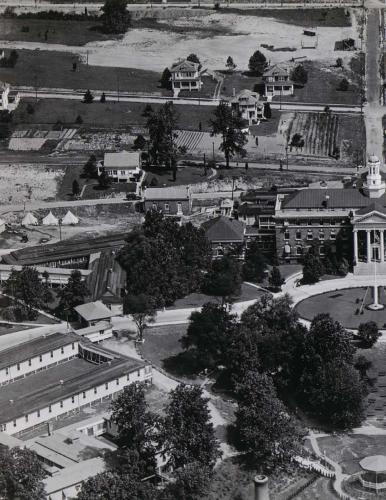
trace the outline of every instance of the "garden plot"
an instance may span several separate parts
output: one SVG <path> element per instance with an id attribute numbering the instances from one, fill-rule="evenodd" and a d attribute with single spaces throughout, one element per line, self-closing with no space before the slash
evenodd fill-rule
<path id="1" fill-rule="evenodd" d="M 129 133 L 113 132 L 93 132 L 89 133 L 84 131 L 76 133 L 72 138 L 61 141 L 57 148 L 59 150 L 92 151 L 105 150 L 117 150 L 123 147 L 131 147 L 136 137 Z"/>
<path id="2" fill-rule="evenodd" d="M 293 117 L 287 133 L 290 143 L 292 138 L 296 133 L 304 139 L 304 146 L 301 151 L 304 154 L 316 156 L 329 156 L 333 154 L 337 146 L 337 138 L 339 130 L 339 115 L 330 113 L 292 113 Z M 291 152 L 297 152 L 295 148 Z"/>
<path id="3" fill-rule="evenodd" d="M 9 165 L 11 166 L 2 165 L 0 171 L 0 204 L 23 204 L 24 202 L 46 200 L 55 198 L 58 186 L 64 175 L 64 170 L 58 169 L 53 170 L 40 165 L 27 165 Z"/>
<path id="4" fill-rule="evenodd" d="M 176 142 L 177 146 L 186 148 L 186 151 L 199 149 L 199 147 L 204 137 L 204 132 L 200 132 L 186 131 L 178 131 L 177 136 Z"/>
<path id="5" fill-rule="evenodd" d="M 60 131 L 48 130 L 43 130 L 25 129 L 15 131 L 12 135 L 9 142 L 8 147 L 10 150 L 27 151 L 35 151 L 40 150 L 47 141 L 61 141 L 72 137 L 76 131 L 76 129 L 64 129 Z"/>

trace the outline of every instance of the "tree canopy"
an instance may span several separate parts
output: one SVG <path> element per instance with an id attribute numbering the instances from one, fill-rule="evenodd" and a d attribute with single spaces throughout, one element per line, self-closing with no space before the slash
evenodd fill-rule
<path id="1" fill-rule="evenodd" d="M 265 258 L 261 252 L 258 242 L 254 239 L 246 248 L 244 264 L 243 265 L 243 276 L 245 280 L 250 281 L 257 283 L 263 281 L 265 277 L 265 271 L 267 267 L 267 263 Z"/>
<path id="2" fill-rule="evenodd" d="M 213 261 L 204 282 L 204 291 L 209 295 L 221 297 L 223 305 L 232 301 L 240 294 L 242 281 L 241 271 L 241 267 L 238 261 L 231 256 L 227 255 Z"/>
<path id="3" fill-rule="evenodd" d="M 157 491 L 155 487 L 147 482 L 143 482 L 139 479 L 126 474 L 119 474 L 108 470 L 90 478 L 82 483 L 82 487 L 77 496 L 77 500 L 154 500 L 157 496 Z"/>
<path id="4" fill-rule="evenodd" d="M 267 67 L 267 61 L 265 56 L 258 50 L 256 50 L 251 57 L 250 56 L 248 67 L 249 65 L 249 70 L 255 74 L 256 76 L 260 76 L 263 74 Z"/>
<path id="5" fill-rule="evenodd" d="M 90 293 L 80 271 L 78 270 L 73 270 L 65 286 L 59 289 L 57 293 L 59 298 L 58 311 L 62 318 L 67 318 L 66 317 L 75 319 L 76 315 L 74 308 L 84 303 L 86 298 Z"/>
<path id="6" fill-rule="evenodd" d="M 130 314 L 137 327 L 138 331 L 138 340 L 142 342 L 144 331 L 149 323 L 153 322 L 156 314 L 156 309 L 153 298 L 145 294 L 139 294 L 135 295 L 129 294 L 124 297 L 123 310 L 124 314 Z"/>
<path id="7" fill-rule="evenodd" d="M 101 9 L 103 14 L 102 13 L 102 18 L 104 30 L 108 33 L 121 34 L 126 32 L 130 25 L 131 21 L 131 15 L 127 8 L 128 0 L 105 0 L 105 2 Z"/>
<path id="8" fill-rule="evenodd" d="M 290 77 L 291 75 L 291 80 L 292 80 L 296 83 L 301 85 L 305 85 L 307 83 L 308 79 L 308 74 L 306 70 L 303 65 L 300 64 L 295 67 L 292 71 Z"/>

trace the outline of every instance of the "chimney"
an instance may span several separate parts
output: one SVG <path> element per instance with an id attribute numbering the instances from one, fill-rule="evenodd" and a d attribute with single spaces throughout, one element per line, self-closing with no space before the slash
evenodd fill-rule
<path id="1" fill-rule="evenodd" d="M 48 436 L 51 436 L 52 434 L 53 429 L 52 422 L 47 422 L 47 432 Z"/>
<path id="2" fill-rule="evenodd" d="M 256 475 L 254 478 L 254 500 L 269 500 L 268 478 L 267 476 L 263 475 Z"/>

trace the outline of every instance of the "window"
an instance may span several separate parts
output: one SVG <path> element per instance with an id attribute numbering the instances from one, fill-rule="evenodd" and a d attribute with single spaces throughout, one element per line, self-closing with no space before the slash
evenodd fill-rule
<path id="1" fill-rule="evenodd" d="M 333 219 L 331 219 L 330 224 L 331 226 L 335 226 L 335 220 Z"/>
<path id="2" fill-rule="evenodd" d="M 169 212 L 170 208 L 168 203 L 166 203 L 165 202 L 164 207 L 165 212 Z"/>
<path id="3" fill-rule="evenodd" d="M 116 384 L 118 387 L 119 383 L 119 379 L 116 379 Z"/>
<path id="4" fill-rule="evenodd" d="M 86 393 L 84 390 L 83 395 L 83 399 L 86 399 Z"/>
<path id="5" fill-rule="evenodd" d="M 50 353 L 50 357 L 53 358 L 54 357 L 54 353 L 52 350 Z"/>
<path id="6" fill-rule="evenodd" d="M 75 344 L 73 341 L 72 346 L 72 350 L 75 350 Z"/>
<path id="7" fill-rule="evenodd" d="M 330 234 L 330 239 L 332 240 L 336 240 L 336 234 L 335 230 L 332 230 Z"/>
<path id="8" fill-rule="evenodd" d="M 324 232 L 325 231 L 321 230 L 319 232 L 319 240 L 324 240 L 325 236 Z"/>
<path id="9" fill-rule="evenodd" d="M 63 408 L 63 401 L 60 401 L 60 408 Z"/>
<path id="10" fill-rule="evenodd" d="M 125 170 L 121 170 L 120 172 L 121 176 L 124 176 L 126 174 Z"/>
<path id="11" fill-rule="evenodd" d="M 13 426 L 16 427 L 17 425 L 17 423 L 15 419 L 13 422 Z"/>
<path id="12" fill-rule="evenodd" d="M 97 394 L 97 387 L 94 387 L 94 394 Z"/>
<path id="13" fill-rule="evenodd" d="M 127 374 L 127 381 L 130 381 L 130 374 Z"/>
<path id="14" fill-rule="evenodd" d="M 25 422 L 28 422 L 28 415 L 29 414 L 25 415 Z"/>
<path id="15" fill-rule="evenodd" d="M 181 202 L 177 202 L 177 213 L 182 213 L 182 204 Z"/>
<path id="16" fill-rule="evenodd" d="M 289 231 L 285 231 L 284 234 L 284 238 L 285 240 L 289 240 L 290 239 L 290 235 Z"/>
<path id="17" fill-rule="evenodd" d="M 37 417 L 40 418 L 40 410 L 37 410 Z"/>
<path id="18" fill-rule="evenodd" d="M 320 246 L 319 249 L 319 254 L 321 255 L 325 255 L 325 250 L 324 246 Z"/>
<path id="19" fill-rule="evenodd" d="M 7 376 L 9 373 L 9 368 L 7 368 L 9 367 L 5 368 L 5 372 Z"/>
<path id="20" fill-rule="evenodd" d="M 311 230 L 308 230 L 307 233 L 307 240 L 313 240 L 313 234 Z"/>
<path id="21" fill-rule="evenodd" d="M 39 355 L 39 362 L 42 362 L 42 355 Z"/>
<path id="22" fill-rule="evenodd" d="M 309 226 L 312 226 L 312 221 L 310 218 L 307 222 L 308 227 Z"/>
<path id="23" fill-rule="evenodd" d="M 32 365 L 32 361 L 30 358 L 28 361 L 28 365 L 31 366 Z"/>
<path id="24" fill-rule="evenodd" d="M 61 347 L 61 354 L 64 354 L 64 347 Z"/>
<path id="25" fill-rule="evenodd" d="M 49 405 L 48 410 L 49 413 L 53 412 L 52 411 L 52 407 L 53 406 Z"/>
<path id="26" fill-rule="evenodd" d="M 104 330 L 100 330 L 99 334 L 100 332 L 100 335 L 102 335 L 104 334 Z"/>
<path id="27" fill-rule="evenodd" d="M 105 384 L 105 389 L 108 390 L 108 386 L 109 388 L 107 381 Z"/>
<path id="28" fill-rule="evenodd" d="M 301 246 L 297 246 L 296 249 L 296 254 L 297 256 L 301 256 L 303 252 L 303 250 Z"/>
<path id="29" fill-rule="evenodd" d="M 302 234 L 300 230 L 297 230 L 296 233 L 296 240 L 301 240 Z"/>
<path id="30" fill-rule="evenodd" d="M 20 363 L 17 363 L 17 370 L 20 371 Z"/>
<path id="31" fill-rule="evenodd" d="M 75 403 L 75 396 L 72 396 L 71 399 L 72 404 Z"/>
<path id="32" fill-rule="evenodd" d="M 140 377 L 140 370 L 137 371 L 137 376 Z"/>

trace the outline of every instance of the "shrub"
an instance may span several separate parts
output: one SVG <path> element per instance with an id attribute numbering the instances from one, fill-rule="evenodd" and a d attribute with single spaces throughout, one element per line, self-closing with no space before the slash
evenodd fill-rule
<path id="1" fill-rule="evenodd" d="M 349 83 L 347 79 L 346 78 L 342 78 L 344 79 L 341 79 L 338 86 L 338 90 L 341 91 L 347 91 L 349 88 Z"/>

